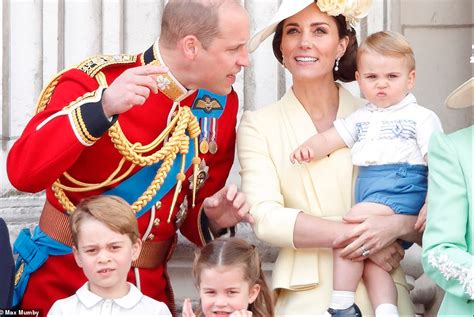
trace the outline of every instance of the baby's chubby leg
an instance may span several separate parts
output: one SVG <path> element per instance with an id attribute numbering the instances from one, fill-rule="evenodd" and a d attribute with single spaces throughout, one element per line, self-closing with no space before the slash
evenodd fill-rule
<path id="1" fill-rule="evenodd" d="M 325 314 L 325 316 L 334 316 L 336 311 L 340 311 L 341 315 L 343 311 L 349 310 L 353 312 L 359 311 L 359 309 L 354 302 L 356 289 L 361 279 L 364 267 L 364 262 L 360 261 L 356 262 L 346 259 L 340 256 L 340 251 L 343 249 L 333 249 L 333 290 L 330 305 L 328 310 Z M 361 316 L 358 314 L 354 314 L 354 316 Z"/>
<path id="2" fill-rule="evenodd" d="M 357 262 L 347 259 L 342 258 L 339 254 L 342 249 L 334 249 L 334 262 L 333 289 L 339 291 L 355 291 L 362 276 L 364 262 Z M 373 203 L 360 203 L 353 206 L 347 215 L 392 215 L 394 211 L 389 207 L 381 204 Z"/>
<path id="3" fill-rule="evenodd" d="M 364 268 L 363 277 L 365 285 L 368 291 L 368 294 L 375 312 L 376 316 L 381 315 L 394 316 L 398 316 L 397 301 L 397 290 L 393 280 L 390 274 L 374 263 L 366 259 Z"/>
<path id="4" fill-rule="evenodd" d="M 349 309 L 349 306 L 354 303 L 354 299 L 355 291 L 362 276 L 365 271 L 364 266 L 369 263 L 369 271 L 374 270 L 372 264 L 377 266 L 368 260 L 364 261 L 353 261 L 340 256 L 342 249 L 333 249 L 334 260 L 333 289 L 333 293 L 331 301 L 330 308 L 335 309 Z M 366 216 L 370 215 L 385 216 L 393 215 L 393 210 L 389 207 L 381 204 L 373 203 L 358 203 L 348 212 L 347 216 Z M 391 291 L 394 285 L 389 274 L 386 274 L 390 280 L 384 286 L 384 295 L 380 298 L 374 299 L 383 303 L 392 302 L 393 298 L 396 304 L 396 292 L 393 297 Z M 379 273 L 375 267 L 376 274 Z M 371 282 L 375 281 L 372 278 Z M 370 289 L 369 296 L 370 298 Z"/>
<path id="5" fill-rule="evenodd" d="M 340 256 L 340 251 L 343 249 L 334 249 L 333 252 L 334 261 L 333 280 L 333 289 L 336 291 L 348 291 L 355 292 L 357 288 L 359 282 L 362 276 L 364 266 L 364 262 L 357 262 L 350 260 L 344 258 Z"/>
<path id="6" fill-rule="evenodd" d="M 378 215 L 382 216 L 387 215 L 393 215 L 394 213 L 392 209 L 386 205 L 370 202 L 362 202 L 353 206 L 350 211 L 345 215 L 348 216 L 353 216 Z"/>
<path id="7" fill-rule="evenodd" d="M 381 315 L 394 316 L 398 316 L 397 303 L 397 291 L 391 275 L 380 267 L 368 259 L 364 263 L 363 278 L 373 307 L 377 316 Z M 394 214 L 393 210 L 389 207 L 382 204 L 367 202 L 363 202 L 353 206 L 347 215 L 354 216 L 366 216 L 370 215 L 389 216 Z"/>

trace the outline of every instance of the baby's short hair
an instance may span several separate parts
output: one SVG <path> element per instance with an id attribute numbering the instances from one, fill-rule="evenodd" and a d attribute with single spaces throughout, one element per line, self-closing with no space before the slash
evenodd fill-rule
<path id="1" fill-rule="evenodd" d="M 411 70 L 415 70 L 415 60 L 413 51 L 409 43 L 403 35 L 399 33 L 390 31 L 381 31 L 372 34 L 365 39 L 358 49 L 357 60 L 358 66 L 360 62 L 360 56 L 365 52 L 375 52 L 382 55 L 387 56 L 402 58 L 406 60 L 408 68 Z"/>

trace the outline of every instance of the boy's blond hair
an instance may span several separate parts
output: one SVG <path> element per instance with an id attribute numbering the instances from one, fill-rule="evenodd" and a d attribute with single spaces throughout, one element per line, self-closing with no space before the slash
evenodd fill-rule
<path id="1" fill-rule="evenodd" d="M 357 60 L 357 66 L 360 62 L 360 56 L 365 52 L 375 52 L 381 55 L 393 57 L 404 58 L 410 71 L 415 69 L 415 60 L 413 51 L 409 43 L 404 36 L 399 33 L 390 31 L 381 31 L 372 34 L 365 39 L 358 49 Z"/>
<path id="2" fill-rule="evenodd" d="M 119 197 L 107 195 L 100 195 L 83 199 L 77 206 L 70 218 L 70 225 L 74 246 L 78 248 L 78 235 L 82 222 L 87 219 L 94 219 L 104 224 L 112 230 L 119 233 L 128 235 L 133 245 L 139 237 L 138 224 L 135 216 L 130 205 L 126 201 Z"/>

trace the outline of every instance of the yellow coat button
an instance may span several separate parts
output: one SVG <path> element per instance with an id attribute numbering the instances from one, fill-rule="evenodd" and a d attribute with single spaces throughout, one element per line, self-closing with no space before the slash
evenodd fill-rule
<path id="1" fill-rule="evenodd" d="M 160 219 L 159 218 L 155 218 L 153 222 L 153 224 L 155 227 L 159 226 L 160 222 Z"/>
<path id="2" fill-rule="evenodd" d="M 154 237 L 154 234 L 150 233 L 152 234 L 149 234 L 146 240 L 150 241 L 154 239 L 155 235 Z"/>
<path id="3" fill-rule="evenodd" d="M 155 207 L 157 210 L 161 208 L 162 204 L 161 201 L 158 201 L 155 205 Z"/>

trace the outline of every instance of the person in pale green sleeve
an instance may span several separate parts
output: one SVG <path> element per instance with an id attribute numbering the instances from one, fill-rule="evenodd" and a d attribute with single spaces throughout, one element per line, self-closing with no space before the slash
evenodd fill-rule
<path id="1" fill-rule="evenodd" d="M 432 280 L 445 290 L 445 295 L 437 316 L 474 316 L 474 264 L 472 199 L 473 193 L 472 182 L 473 146 L 474 130 L 472 125 L 468 127 L 450 134 L 434 134 L 430 141 L 429 151 L 428 212 L 423 240 L 422 262 L 424 270 Z M 446 100 L 447 107 L 456 109 L 473 106 L 474 79 L 472 78 L 456 89 Z"/>

